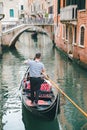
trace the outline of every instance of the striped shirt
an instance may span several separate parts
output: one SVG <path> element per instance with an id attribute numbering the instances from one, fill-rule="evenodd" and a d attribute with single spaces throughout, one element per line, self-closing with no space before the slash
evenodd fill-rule
<path id="1" fill-rule="evenodd" d="M 44 64 L 43 63 L 39 61 L 31 60 L 29 58 L 28 63 L 28 64 L 30 68 L 30 77 L 41 77 L 42 70 L 44 70 Z"/>

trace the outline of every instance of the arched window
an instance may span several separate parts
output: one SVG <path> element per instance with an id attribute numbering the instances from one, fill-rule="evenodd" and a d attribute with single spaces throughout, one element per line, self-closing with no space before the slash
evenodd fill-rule
<path id="1" fill-rule="evenodd" d="M 66 40 L 68 40 L 68 25 L 66 23 Z"/>
<path id="2" fill-rule="evenodd" d="M 77 37 L 77 28 L 78 27 L 74 26 L 74 37 L 73 42 L 76 43 Z"/>
<path id="3" fill-rule="evenodd" d="M 82 26 L 80 32 L 81 30 L 80 37 L 80 45 L 83 46 L 84 46 L 84 38 L 85 30 L 84 26 Z"/>

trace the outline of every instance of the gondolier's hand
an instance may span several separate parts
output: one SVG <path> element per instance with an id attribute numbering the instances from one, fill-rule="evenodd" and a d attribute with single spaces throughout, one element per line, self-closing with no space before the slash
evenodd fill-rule
<path id="1" fill-rule="evenodd" d="M 28 64 L 31 60 L 30 58 L 26 60 L 25 59 L 24 64 Z"/>
<path id="2" fill-rule="evenodd" d="M 28 62 L 28 60 L 26 60 L 25 59 L 24 64 L 27 64 Z"/>
<path id="3" fill-rule="evenodd" d="M 25 59 L 24 64 L 28 64 L 32 59 L 33 61 L 33 58 L 30 58 L 26 60 Z"/>

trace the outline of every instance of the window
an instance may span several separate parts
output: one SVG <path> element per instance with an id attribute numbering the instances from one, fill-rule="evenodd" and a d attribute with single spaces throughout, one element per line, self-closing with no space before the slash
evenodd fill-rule
<path id="1" fill-rule="evenodd" d="M 85 9 L 86 1 L 84 0 L 78 0 L 78 9 L 81 10 Z"/>
<path id="2" fill-rule="evenodd" d="M 75 5 L 79 2 L 77 0 L 72 0 L 72 5 Z"/>
<path id="3" fill-rule="evenodd" d="M 66 0 L 66 6 L 70 5 L 70 0 Z"/>
<path id="4" fill-rule="evenodd" d="M 4 3 L 0 2 L 0 14 L 3 14 L 3 4 Z"/>
<path id="5" fill-rule="evenodd" d="M 32 6 L 31 4 L 31 13 L 33 11 Z"/>
<path id="6" fill-rule="evenodd" d="M 10 17 L 14 17 L 14 10 L 12 9 L 10 9 Z"/>
<path id="7" fill-rule="evenodd" d="M 84 39 L 85 29 L 82 25 L 80 32 L 81 30 L 80 35 L 80 45 L 83 46 L 84 46 Z"/>
<path id="8" fill-rule="evenodd" d="M 66 25 L 66 40 L 68 40 L 68 25 Z"/>
<path id="9" fill-rule="evenodd" d="M 36 11 L 36 6 L 34 6 L 34 11 Z"/>
<path id="10" fill-rule="evenodd" d="M 76 43 L 77 35 L 77 27 L 75 25 L 74 30 L 74 43 Z"/>
<path id="11" fill-rule="evenodd" d="M 67 6 L 70 5 L 75 5 L 79 2 L 76 0 L 66 0 L 66 4 Z"/>
<path id="12" fill-rule="evenodd" d="M 64 23 L 63 26 L 62 38 L 65 39 L 65 31 L 66 29 Z"/>
<path id="13" fill-rule="evenodd" d="M 52 14 L 53 12 L 53 6 L 50 6 L 48 9 L 48 13 Z"/>
<path id="14" fill-rule="evenodd" d="M 60 0 L 57 0 L 57 5 L 58 5 L 57 9 L 57 13 L 60 14 Z"/>
<path id="15" fill-rule="evenodd" d="M 24 10 L 24 8 L 22 4 L 21 6 L 21 10 Z"/>

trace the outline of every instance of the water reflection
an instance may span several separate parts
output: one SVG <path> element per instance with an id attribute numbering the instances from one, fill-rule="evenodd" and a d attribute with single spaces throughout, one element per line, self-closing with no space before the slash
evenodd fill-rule
<path id="1" fill-rule="evenodd" d="M 71 63 L 65 56 L 55 49 L 53 49 L 52 42 L 46 35 L 42 35 L 38 34 L 38 40 L 35 44 L 35 40 L 31 39 L 31 34 L 26 32 L 21 35 L 19 39 L 16 43 L 16 49 L 14 50 L 8 50 L 4 52 L 0 58 L 0 84 L 1 82 L 0 91 L 0 124 L 1 130 L 13 130 L 14 126 L 16 130 L 28 130 L 30 129 L 35 130 L 41 130 L 52 129 L 56 130 L 59 128 L 58 123 L 60 123 L 61 129 L 64 130 L 83 130 L 87 129 L 87 118 L 84 117 L 68 100 L 61 95 L 61 100 L 65 99 L 64 100 L 64 105 L 61 106 L 61 113 L 55 121 L 51 122 L 41 121 L 38 119 L 34 119 L 31 115 L 26 113 L 24 109 L 23 111 L 21 107 L 21 102 L 18 97 L 18 93 L 17 91 L 20 85 L 21 80 L 26 70 L 27 66 L 23 64 L 25 59 L 29 58 L 33 58 L 36 52 L 40 51 L 42 54 L 42 61 L 44 62 L 46 69 L 47 73 L 53 81 L 55 81 L 66 94 L 73 100 L 86 112 L 87 112 L 87 100 L 86 102 L 87 96 L 87 72 L 79 67 L 75 64 Z M 17 124 L 18 122 L 18 126 L 17 126 L 13 124 Z"/>
<path id="2" fill-rule="evenodd" d="M 12 54 L 13 55 L 21 61 L 23 60 L 24 62 L 24 56 L 20 54 L 18 50 L 15 48 L 14 49 L 10 49 L 10 51 Z M 20 58 L 19 59 L 19 57 L 20 57 Z"/>
<path id="3" fill-rule="evenodd" d="M 28 111 L 26 110 L 24 106 L 22 108 L 22 119 L 24 123 L 25 127 L 25 130 L 59 130 L 59 127 L 57 119 L 53 120 L 55 121 L 50 121 L 42 120 L 34 116 Z"/>
<path id="4" fill-rule="evenodd" d="M 68 59 L 63 56 L 62 56 L 64 60 L 60 60 L 60 57 L 57 52 L 56 55 L 55 54 L 57 61 L 56 59 L 55 65 L 56 63 L 56 67 L 55 67 L 57 70 L 56 74 L 58 75 L 58 80 L 57 80 L 60 86 L 65 93 L 80 107 L 86 112 L 87 112 L 87 104 L 86 100 L 87 96 L 87 89 L 86 85 L 87 81 L 86 82 L 87 74 L 85 71 L 75 64 L 72 63 L 68 61 Z M 60 121 L 62 125 L 62 129 L 65 130 L 69 130 L 67 129 L 74 130 L 80 130 L 84 125 L 86 130 L 87 126 L 86 124 L 87 120 L 85 116 L 74 106 L 73 106 L 71 102 L 66 99 L 66 104 L 63 106 L 61 108 Z"/>

